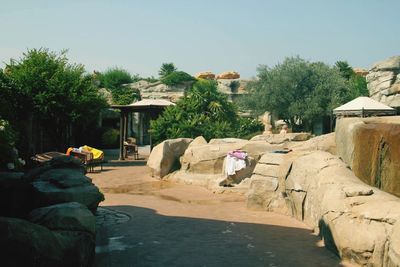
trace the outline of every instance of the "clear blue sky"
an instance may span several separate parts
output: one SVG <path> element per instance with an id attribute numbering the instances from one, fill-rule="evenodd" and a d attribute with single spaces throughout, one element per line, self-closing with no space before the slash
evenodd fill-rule
<path id="1" fill-rule="evenodd" d="M 400 0 L 273 0 L 204 0 L 198 1 L 186 0 L 167 0 L 115 1 L 41 0 L 24 1 L 20 0 L 0 0 L 0 68 L 11 58 L 19 58 L 26 49 L 44 47 L 54 51 L 69 49 L 68 55 L 71 61 L 84 64 L 89 72 L 96 70 L 102 71 L 110 67 L 117 66 L 144 76 L 156 75 L 162 62 L 173 62 L 180 69 L 193 74 L 197 72 L 209 70 L 217 73 L 228 70 L 237 70 L 245 77 L 255 76 L 257 65 L 262 64 L 272 66 L 289 56 L 297 55 L 310 61 L 322 61 L 331 65 L 338 60 L 347 60 L 352 66 L 369 68 L 375 62 L 396 55 L 400 55 Z"/>

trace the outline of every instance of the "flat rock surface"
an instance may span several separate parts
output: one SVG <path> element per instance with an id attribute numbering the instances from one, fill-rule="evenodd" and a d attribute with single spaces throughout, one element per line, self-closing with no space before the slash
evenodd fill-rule
<path id="1" fill-rule="evenodd" d="M 246 209 L 245 196 L 230 193 L 214 194 L 203 187 L 179 184 L 157 180 L 150 176 L 150 170 L 145 166 L 146 161 L 109 162 L 103 172 L 87 174 L 105 195 L 105 201 L 101 203 L 97 233 L 95 266 L 343 266 L 339 258 L 324 248 L 319 240 L 305 224 L 290 217 L 262 211 L 253 211 Z"/>

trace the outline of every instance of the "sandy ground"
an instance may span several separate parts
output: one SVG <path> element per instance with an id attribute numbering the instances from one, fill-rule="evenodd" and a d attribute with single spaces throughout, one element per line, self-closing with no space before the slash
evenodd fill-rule
<path id="1" fill-rule="evenodd" d="M 105 195 L 105 201 L 101 203 L 102 217 L 98 224 L 98 228 L 95 266 L 272 266 L 343 266 L 339 258 L 323 247 L 322 243 L 305 224 L 290 217 L 268 212 L 246 210 L 245 196 L 234 194 L 215 194 L 201 187 L 171 183 L 151 178 L 149 169 L 145 166 L 148 149 L 140 152 L 142 160 L 122 162 L 110 159 L 103 171 L 87 174 Z"/>

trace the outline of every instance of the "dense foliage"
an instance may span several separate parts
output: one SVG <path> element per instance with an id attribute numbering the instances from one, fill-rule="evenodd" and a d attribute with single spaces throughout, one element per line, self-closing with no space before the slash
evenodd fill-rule
<path id="1" fill-rule="evenodd" d="M 171 86 L 181 84 L 185 82 L 195 81 L 196 80 L 194 77 L 187 73 L 182 71 L 175 71 L 161 78 L 161 82 L 167 85 Z"/>
<path id="2" fill-rule="evenodd" d="M 338 61 L 334 64 L 339 70 L 343 78 L 345 78 L 347 82 L 349 89 L 349 98 L 353 99 L 359 96 L 369 96 L 369 91 L 368 91 L 366 78 L 362 76 L 356 74 L 351 66 L 345 61 Z"/>
<path id="3" fill-rule="evenodd" d="M 227 101 L 227 97 L 218 91 L 215 81 L 199 80 L 194 84 L 185 97 L 178 101 L 175 106 L 168 107 L 157 120 L 151 122 L 151 132 L 154 142 L 158 143 L 166 139 L 185 137 L 189 137 L 193 138 L 201 135 L 208 140 L 212 138 L 237 137 L 248 135 L 252 131 L 258 131 L 262 129 L 262 124 L 246 119 L 239 119 L 234 105 Z"/>
<path id="4" fill-rule="evenodd" d="M 73 133 L 80 134 L 76 130 L 84 131 L 96 124 L 99 112 L 106 104 L 104 99 L 99 96 L 97 88 L 93 84 L 92 76 L 86 74 L 83 65 L 68 63 L 65 50 L 58 54 L 45 49 L 33 49 L 27 51 L 20 60 L 11 59 L 4 71 L 0 71 L 0 100 L 6 104 L 7 109 L 0 109 L 0 117 L 10 122 L 12 127 L 18 134 L 17 146 L 30 154 L 43 150 L 53 149 L 64 150 L 68 143 L 72 142 Z"/>
<path id="5" fill-rule="evenodd" d="M 173 63 L 163 63 L 161 67 L 160 68 L 159 72 L 159 76 L 162 78 L 176 71 L 177 71 L 177 69 Z"/>
<path id="6" fill-rule="evenodd" d="M 296 130 L 311 130 L 313 123 L 331 114 L 332 109 L 354 98 L 358 93 L 353 92 L 348 83 L 342 76 L 338 68 L 331 67 L 321 62 L 309 62 L 298 57 L 285 58 L 283 63 L 279 64 L 272 68 L 265 66 L 258 67 L 258 79 L 249 84 L 248 89 L 249 94 L 243 98 L 242 107 L 253 110 L 255 114 L 260 115 L 266 111 L 270 111 L 277 117 L 284 120 L 288 123 Z"/>
<path id="7" fill-rule="evenodd" d="M 103 73 L 97 73 L 96 78 L 99 82 L 99 87 L 104 87 L 110 90 L 112 95 L 113 101 L 116 104 L 124 105 L 129 104 L 140 98 L 138 91 L 131 88 L 125 85 L 140 80 L 140 77 L 137 75 L 132 75 L 127 71 L 123 69 L 115 67 L 117 68 L 111 68 Z"/>

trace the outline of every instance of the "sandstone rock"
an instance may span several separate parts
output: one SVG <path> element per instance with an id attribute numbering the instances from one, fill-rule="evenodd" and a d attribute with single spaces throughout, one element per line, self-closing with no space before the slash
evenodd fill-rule
<path id="1" fill-rule="evenodd" d="M 162 178 L 175 169 L 177 164 L 179 165 L 179 157 L 182 156 L 185 151 L 188 147 L 192 139 L 188 138 L 179 138 L 177 139 L 172 139 L 164 141 L 153 148 L 151 153 L 147 162 L 147 166 L 149 166 L 152 170 L 152 175 L 157 177 Z"/>
<path id="2" fill-rule="evenodd" d="M 29 221 L 44 226 L 49 229 L 53 230 L 74 231 L 80 231 L 89 233 L 95 236 L 95 228 L 96 220 L 93 214 L 83 205 L 79 203 L 75 202 L 69 202 L 67 203 L 63 203 L 36 209 L 32 211 L 29 215 Z"/>
<path id="3" fill-rule="evenodd" d="M 400 56 L 394 56 L 385 60 L 375 63 L 371 69 L 371 71 L 380 70 L 395 70 L 400 69 Z"/>
<path id="4" fill-rule="evenodd" d="M 240 74 L 238 72 L 232 71 L 226 71 L 228 72 L 224 72 L 218 75 L 217 74 L 217 79 L 238 79 L 240 78 Z"/>
<path id="5" fill-rule="evenodd" d="M 104 200 L 104 196 L 92 182 L 89 178 L 83 175 L 79 169 L 51 169 L 39 175 L 32 184 L 33 186 L 33 193 L 34 207 L 39 207 L 68 202 L 77 202 L 82 204 L 89 208 L 93 212 L 95 212 L 99 203 Z"/>
<path id="6" fill-rule="evenodd" d="M 359 68 L 353 68 L 353 70 L 355 73 L 356 74 L 360 76 L 364 76 L 364 78 L 367 74 L 368 76 L 369 71 L 367 69 Z"/>
<path id="7" fill-rule="evenodd" d="M 366 77 L 367 82 L 367 86 L 371 97 L 374 99 L 392 107 L 400 107 L 400 101 L 393 101 L 394 96 L 396 98 L 400 95 L 398 85 L 400 81 L 399 77 L 400 73 L 400 56 L 395 56 L 383 61 L 376 63 L 372 68 L 369 73 Z"/>
<path id="8" fill-rule="evenodd" d="M 389 237 L 389 246 L 388 253 L 387 266 L 398 266 L 398 265 L 400 261 L 400 222 L 397 222 L 394 226 L 392 231 Z"/>
<path id="9" fill-rule="evenodd" d="M 400 165 L 400 152 L 396 149 L 392 149 L 399 146 L 399 141 L 397 137 L 400 133 L 400 117 L 390 117 L 390 122 L 386 122 L 389 118 L 383 118 L 345 119 L 338 120 L 336 130 L 336 138 L 338 146 L 338 153 L 351 168 L 360 179 L 370 185 L 375 186 L 387 192 L 400 196 L 400 183 L 397 181 L 400 174 L 400 170 L 396 166 Z"/>
<path id="10" fill-rule="evenodd" d="M 267 142 L 271 144 L 284 144 L 284 143 L 289 141 L 289 138 L 285 136 L 278 134 L 270 134 L 268 135 L 257 135 L 250 139 L 250 141 L 263 141 Z"/>
<path id="11" fill-rule="evenodd" d="M 58 239 L 51 231 L 44 227 L 20 219 L 0 217 L 0 249 L 2 252 L 2 257 L 1 261 L 3 266 L 67 266 L 63 263 L 64 257 L 64 252 Z"/>
<path id="12" fill-rule="evenodd" d="M 331 133 L 329 134 L 323 135 L 312 138 L 302 143 L 298 144 L 295 143 L 289 144 L 289 148 L 290 148 L 297 151 L 302 150 L 306 151 L 319 150 L 325 151 L 335 155 L 336 154 L 336 150 L 335 133 Z"/>
<path id="13" fill-rule="evenodd" d="M 240 142 L 227 143 L 225 139 L 223 141 L 219 140 L 216 140 L 205 145 L 189 147 L 181 158 L 181 169 L 178 171 L 168 175 L 167 179 L 173 181 L 199 185 L 207 187 L 214 190 L 222 180 L 226 178 L 223 173 L 223 168 L 224 160 L 228 152 L 234 150 L 242 150 L 247 152 L 250 162 L 250 167 L 237 174 L 236 182 L 240 181 L 251 175 L 256 163 L 265 152 L 283 148 L 281 146 L 271 145 L 265 142 L 261 142 L 242 140 L 237 140 Z"/>
<path id="14" fill-rule="evenodd" d="M 207 143 L 206 139 L 202 136 L 199 136 L 197 137 L 190 143 L 188 147 L 203 145 L 206 145 Z"/>
<path id="15" fill-rule="evenodd" d="M 230 143 L 234 143 L 245 142 L 248 140 L 236 138 L 223 138 L 221 139 L 211 139 L 209 142 L 209 144 L 214 145 Z"/>
<path id="16" fill-rule="evenodd" d="M 215 74 L 209 71 L 205 71 L 207 72 L 201 72 L 196 74 L 195 77 L 198 79 L 215 79 Z"/>

